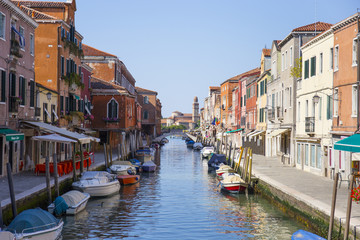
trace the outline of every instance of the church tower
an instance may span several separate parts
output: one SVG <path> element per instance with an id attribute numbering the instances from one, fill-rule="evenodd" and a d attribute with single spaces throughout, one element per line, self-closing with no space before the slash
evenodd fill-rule
<path id="1" fill-rule="evenodd" d="M 193 105 L 192 120 L 195 124 L 196 123 L 200 120 L 199 111 L 199 106 L 198 99 L 196 96 L 194 99 Z"/>

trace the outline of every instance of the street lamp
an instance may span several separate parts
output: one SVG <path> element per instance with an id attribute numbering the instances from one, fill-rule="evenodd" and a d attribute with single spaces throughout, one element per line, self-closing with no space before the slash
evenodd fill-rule
<path id="1" fill-rule="evenodd" d="M 317 94 L 316 92 L 312 99 L 315 104 L 319 103 L 320 98 Z"/>
<path id="2" fill-rule="evenodd" d="M 49 102 L 51 100 L 52 96 L 51 92 L 48 92 L 46 95 Z"/>

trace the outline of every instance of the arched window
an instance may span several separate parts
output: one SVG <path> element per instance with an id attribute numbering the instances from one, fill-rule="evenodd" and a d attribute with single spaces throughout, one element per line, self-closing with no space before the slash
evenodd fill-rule
<path id="1" fill-rule="evenodd" d="M 117 120 L 118 116 L 118 102 L 113 98 L 108 102 L 107 107 L 107 117 L 110 118 L 116 118 Z"/>
<path id="2" fill-rule="evenodd" d="M 144 119 L 148 119 L 149 115 L 148 117 L 148 112 L 146 109 L 143 113 L 143 117 Z"/>
<path id="3" fill-rule="evenodd" d="M 149 103 L 149 99 L 148 96 L 145 96 L 144 99 L 144 104 L 148 104 Z"/>

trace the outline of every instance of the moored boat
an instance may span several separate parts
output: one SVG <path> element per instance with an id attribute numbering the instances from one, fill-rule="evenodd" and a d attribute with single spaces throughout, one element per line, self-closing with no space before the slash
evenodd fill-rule
<path id="1" fill-rule="evenodd" d="M 248 185 L 247 183 L 242 180 L 239 174 L 233 173 L 223 173 L 222 176 L 223 180 L 220 181 L 221 189 L 231 193 L 239 193 L 243 192 L 247 189 Z"/>
<path id="2" fill-rule="evenodd" d="M 42 240 L 56 240 L 60 238 L 63 226 L 63 221 L 54 217 L 53 215 L 46 211 L 40 208 L 31 209 L 25 210 L 15 217 L 11 224 L 4 230 L 12 232 L 17 240 L 21 239 Z"/>
<path id="3" fill-rule="evenodd" d="M 83 193 L 79 191 L 75 190 L 72 190 L 68 192 L 55 199 L 55 201 L 48 206 L 48 211 L 53 214 L 57 216 L 61 215 L 64 213 L 67 215 L 74 215 L 81 211 L 85 208 L 89 198 L 90 198 L 90 194 L 88 193 Z"/>
<path id="4" fill-rule="evenodd" d="M 89 171 L 84 173 L 79 181 L 73 183 L 72 186 L 75 190 L 79 190 L 80 191 L 89 193 L 91 197 L 97 197 L 106 196 L 119 192 L 120 186 L 120 182 L 116 179 L 115 175 L 104 171 Z"/>
<path id="5" fill-rule="evenodd" d="M 137 151 L 136 149 L 135 155 L 136 159 L 143 163 L 149 161 L 153 160 L 154 155 L 154 151 L 150 148 L 147 146 L 143 146 L 145 147 L 140 147 Z"/>
<path id="6" fill-rule="evenodd" d="M 303 230 L 298 230 L 292 235 L 291 240 L 322 240 L 326 240 L 326 239 L 319 236 L 310 232 Z"/>
<path id="7" fill-rule="evenodd" d="M 117 176 L 117 178 L 121 185 L 129 185 L 134 184 L 138 182 L 139 182 L 140 178 L 140 176 L 138 175 L 120 175 L 122 176 Z"/>
<path id="8" fill-rule="evenodd" d="M 193 149 L 196 150 L 201 150 L 203 147 L 202 143 L 198 142 L 196 142 L 195 144 L 194 142 Z"/>
<path id="9" fill-rule="evenodd" d="M 220 164 L 219 169 L 216 170 L 217 177 L 218 175 L 219 177 L 223 175 L 225 173 L 233 173 L 235 172 L 233 168 L 232 168 L 228 165 L 224 164 Z"/>
<path id="10" fill-rule="evenodd" d="M 110 167 L 111 172 L 114 174 L 119 175 L 117 176 L 124 175 L 128 175 L 135 174 L 136 172 L 136 167 L 132 165 L 133 164 L 129 161 L 114 161 Z"/>
<path id="11" fill-rule="evenodd" d="M 193 140 L 188 140 L 190 141 L 186 142 L 187 147 L 192 148 L 195 143 Z"/>
<path id="12" fill-rule="evenodd" d="M 202 157 L 206 158 L 210 156 L 211 154 L 215 152 L 214 147 L 207 146 L 205 147 L 201 150 Z"/>
<path id="13" fill-rule="evenodd" d="M 210 170 L 215 169 L 215 170 L 219 169 L 220 165 L 223 164 L 227 164 L 226 160 L 226 156 L 223 154 L 213 154 L 208 162 L 209 171 Z"/>
<path id="14" fill-rule="evenodd" d="M 153 172 L 155 171 L 157 166 L 156 165 L 154 162 L 150 161 L 146 162 L 142 165 L 142 170 L 145 172 Z"/>

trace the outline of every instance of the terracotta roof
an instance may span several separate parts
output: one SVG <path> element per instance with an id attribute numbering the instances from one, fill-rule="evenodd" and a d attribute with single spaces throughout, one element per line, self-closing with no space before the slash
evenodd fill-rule
<path id="1" fill-rule="evenodd" d="M 221 90 L 221 87 L 214 86 L 210 86 L 209 89 L 212 90 Z"/>
<path id="2" fill-rule="evenodd" d="M 109 56 L 118 58 L 117 57 L 117 56 L 104 52 L 89 46 L 85 44 L 82 44 L 82 45 L 84 56 Z"/>
<path id="3" fill-rule="evenodd" d="M 304 26 L 293 29 L 292 32 L 298 32 L 315 31 L 315 30 L 320 32 L 328 30 L 332 25 L 332 24 L 321 22 L 317 22 L 315 23 L 309 24 Z"/>
<path id="4" fill-rule="evenodd" d="M 47 14 L 40 12 L 31 8 L 29 8 L 23 5 L 20 5 L 20 9 L 26 14 L 36 20 L 45 20 L 43 19 L 51 20 L 55 20 L 56 18 Z"/>
<path id="5" fill-rule="evenodd" d="M 26 6 L 30 8 L 64 8 L 66 4 L 66 2 L 56 1 L 21 1 L 13 0 L 11 1 L 15 4 L 18 4 Z"/>
<path id="6" fill-rule="evenodd" d="M 271 49 L 265 49 L 265 47 L 262 51 L 265 57 L 266 56 L 271 56 Z"/>
<path id="7" fill-rule="evenodd" d="M 275 40 L 276 44 L 278 45 L 281 41 L 282 40 Z"/>
<path id="8" fill-rule="evenodd" d="M 125 92 L 123 93 L 128 93 L 128 91 L 124 87 L 110 83 L 104 80 L 96 78 L 93 77 L 91 80 L 91 88 L 94 89 L 107 89 L 120 90 Z"/>
<path id="9" fill-rule="evenodd" d="M 238 80 L 244 77 L 254 75 L 259 75 L 261 70 L 259 69 L 261 68 L 257 68 L 253 69 L 244 73 L 238 75 L 232 78 L 229 79 L 231 80 Z"/>
<path id="10" fill-rule="evenodd" d="M 157 92 L 155 91 L 150 90 L 138 87 L 135 87 L 138 92 L 143 92 L 156 93 L 157 95 Z"/>

